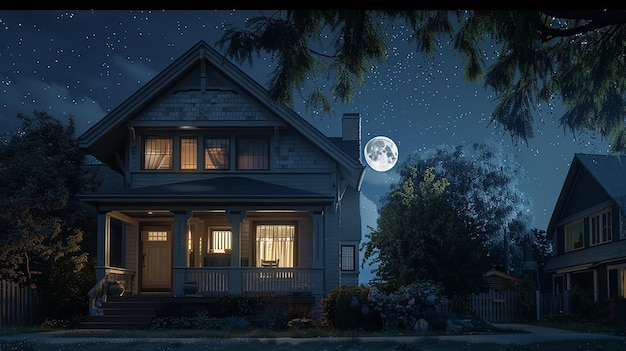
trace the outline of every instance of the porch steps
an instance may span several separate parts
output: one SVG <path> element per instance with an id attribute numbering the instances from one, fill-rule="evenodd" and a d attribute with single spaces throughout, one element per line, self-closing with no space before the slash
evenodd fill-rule
<path id="1" fill-rule="evenodd" d="M 157 314 L 157 309 L 163 302 L 164 297 L 158 296 L 110 296 L 102 305 L 102 315 L 89 315 L 85 321 L 81 323 L 80 328 L 83 329 L 142 329 L 149 328 L 151 321 Z"/>

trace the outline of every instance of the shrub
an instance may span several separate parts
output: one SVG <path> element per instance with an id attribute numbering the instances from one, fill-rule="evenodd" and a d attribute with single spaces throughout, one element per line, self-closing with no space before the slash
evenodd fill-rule
<path id="1" fill-rule="evenodd" d="M 386 330 L 394 330 L 401 326 L 407 329 L 412 329 L 419 319 L 424 319 L 430 323 L 434 322 L 439 317 L 437 313 L 438 308 L 444 301 L 441 285 L 425 282 L 419 282 L 410 285 L 398 288 L 395 292 L 387 293 L 381 291 L 374 287 L 370 288 L 367 300 L 375 311 L 379 313 L 383 321 L 383 328 Z"/>
<path id="2" fill-rule="evenodd" d="M 260 295 L 223 295 L 218 302 L 219 310 L 216 311 L 217 315 L 225 317 L 236 316 L 249 316 L 256 313 L 262 309 L 266 302 L 267 297 Z"/>
<path id="3" fill-rule="evenodd" d="M 88 260 L 84 265 L 70 257 L 63 257 L 54 262 L 50 268 L 44 272 L 39 288 L 42 294 L 43 312 L 47 324 L 52 325 L 62 325 L 65 327 L 75 327 L 83 320 L 88 310 L 89 304 L 87 296 L 90 289 L 95 283 L 95 260 Z"/>
<path id="4" fill-rule="evenodd" d="M 367 305 L 367 298 L 369 291 L 369 287 L 363 285 L 359 286 L 340 286 L 334 289 L 321 299 L 320 304 L 325 318 L 324 322 L 326 327 L 347 330 L 352 330 L 363 329 L 370 330 L 377 329 L 379 318 Z"/>

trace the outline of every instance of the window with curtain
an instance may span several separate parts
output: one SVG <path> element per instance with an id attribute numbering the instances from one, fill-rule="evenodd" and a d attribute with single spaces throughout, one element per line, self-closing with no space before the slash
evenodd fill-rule
<path id="1" fill-rule="evenodd" d="M 205 156 L 205 169 L 210 170 L 229 169 L 230 165 L 230 152 L 229 148 L 230 140 L 227 138 L 205 138 L 204 142 Z"/>
<path id="2" fill-rule="evenodd" d="M 237 140 L 237 166 L 236 164 L 238 170 L 265 170 L 269 169 L 269 138 L 265 137 L 239 137 Z"/>
<path id="3" fill-rule="evenodd" d="M 172 169 L 173 143 L 173 139 L 166 137 L 146 137 L 144 141 L 144 169 L 154 170 L 167 169 Z"/>
<path id="4" fill-rule="evenodd" d="M 291 224 L 257 224 L 255 230 L 256 246 L 255 244 L 256 258 L 256 266 L 261 267 L 263 261 L 279 261 L 278 267 L 294 267 L 295 235 L 295 225 Z"/>
<path id="5" fill-rule="evenodd" d="M 193 170 L 197 169 L 197 138 L 180 138 L 180 170 Z"/>

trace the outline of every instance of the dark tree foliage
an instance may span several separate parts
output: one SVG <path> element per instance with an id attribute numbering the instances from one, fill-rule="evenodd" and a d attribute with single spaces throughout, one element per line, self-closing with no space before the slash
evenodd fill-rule
<path id="1" fill-rule="evenodd" d="M 529 235 L 533 219 L 531 208 L 531 200 L 520 190 L 520 186 L 525 180 L 525 171 L 512 154 L 505 152 L 501 144 L 490 141 L 456 146 L 442 145 L 429 150 L 412 152 L 400 166 L 409 165 L 421 172 L 431 168 L 437 177 L 444 178 L 449 182 L 449 200 L 455 208 L 472 218 L 482 231 L 486 233 L 485 245 L 493 268 L 515 275 L 521 274 L 522 254 L 522 243 Z"/>
<path id="2" fill-rule="evenodd" d="M 483 287 L 483 274 L 490 268 L 484 244 L 485 236 L 472 218 L 454 208 L 449 201 L 448 184 L 446 178 L 437 178 L 430 168 L 420 174 L 415 167 L 407 166 L 401 171 L 401 181 L 392 187 L 391 191 L 383 198 L 376 229 L 372 228 L 362 246 L 364 253 L 363 264 L 371 258 L 373 264 L 379 265 L 374 270 L 376 282 L 389 284 L 395 286 L 403 286 L 422 281 L 441 283 L 446 294 L 451 295 L 479 292 Z"/>
<path id="3" fill-rule="evenodd" d="M 80 251 L 80 244 L 90 216 L 75 198 L 76 193 L 92 189 L 97 185 L 95 174 L 85 166 L 85 155 L 78 147 L 74 136 L 75 128 L 71 117 L 68 126 L 43 111 L 34 111 L 34 117 L 18 114 L 23 123 L 21 129 L 0 145 L 0 279 L 7 279 L 22 283 L 37 284 L 37 273 L 41 273 L 50 268 L 55 261 L 63 257 L 71 259 L 77 272 L 86 261 L 87 255 Z"/>
<path id="4" fill-rule="evenodd" d="M 434 61 L 436 51 L 451 40 L 453 50 L 461 55 L 464 67 L 464 76 L 468 82 L 481 82 L 497 96 L 497 104 L 490 120 L 516 142 L 526 142 L 534 136 L 535 113 L 540 113 L 542 104 L 563 106 L 565 112 L 557 118 L 564 130 L 578 136 L 590 131 L 606 137 L 615 152 L 626 152 L 626 82 L 623 78 L 626 73 L 625 47 L 626 31 L 626 11 L 606 10 L 523 11 L 499 10 L 391 10 L 283 10 L 250 18 L 243 29 L 230 27 L 216 44 L 225 48 L 225 54 L 240 63 L 249 62 L 267 52 L 272 56 L 276 68 L 271 77 L 269 87 L 270 97 L 276 102 L 293 106 L 294 94 L 309 93 L 305 98 L 307 110 L 327 114 L 332 112 L 332 105 L 327 96 L 340 103 L 350 102 L 360 87 L 365 84 L 365 76 L 371 68 L 386 61 L 390 36 L 405 36 L 401 39 L 414 44 L 418 53 Z"/>

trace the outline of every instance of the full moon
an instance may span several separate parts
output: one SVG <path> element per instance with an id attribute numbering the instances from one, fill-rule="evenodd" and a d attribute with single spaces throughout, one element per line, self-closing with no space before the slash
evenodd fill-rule
<path id="1" fill-rule="evenodd" d="M 368 165 L 377 172 L 385 172 L 394 167 L 398 159 L 398 149 L 395 143 L 390 138 L 383 136 L 376 136 L 368 141 L 364 149 L 364 156 Z"/>

